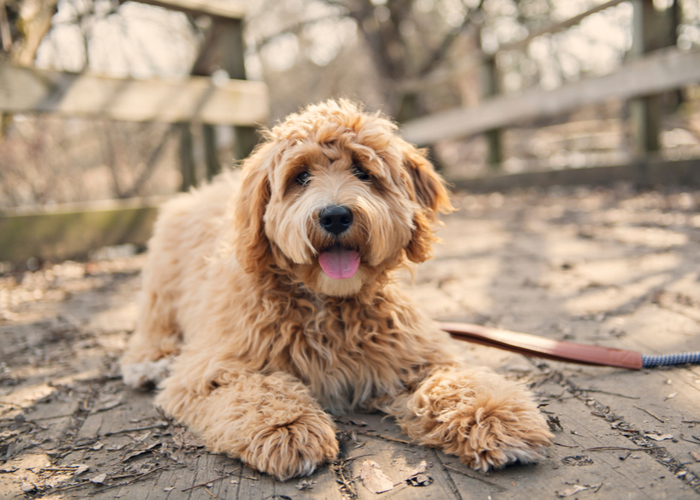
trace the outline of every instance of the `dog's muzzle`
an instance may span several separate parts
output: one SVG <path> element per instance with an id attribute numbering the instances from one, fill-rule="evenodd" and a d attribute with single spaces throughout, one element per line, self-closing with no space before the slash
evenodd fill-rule
<path id="1" fill-rule="evenodd" d="M 319 224 L 324 230 L 336 236 L 340 235 L 349 229 L 353 222 L 353 213 L 347 206 L 333 205 L 325 208 L 319 213 Z"/>

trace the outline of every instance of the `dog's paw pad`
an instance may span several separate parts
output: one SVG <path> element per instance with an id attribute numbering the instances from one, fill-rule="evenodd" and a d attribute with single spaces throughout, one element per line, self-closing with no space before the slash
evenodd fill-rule
<path id="1" fill-rule="evenodd" d="M 146 390 L 155 387 L 164 379 L 168 376 L 170 363 L 169 358 L 163 358 L 156 361 L 149 361 L 138 363 L 124 364 L 121 369 L 123 379 L 126 385 L 138 389 Z"/>

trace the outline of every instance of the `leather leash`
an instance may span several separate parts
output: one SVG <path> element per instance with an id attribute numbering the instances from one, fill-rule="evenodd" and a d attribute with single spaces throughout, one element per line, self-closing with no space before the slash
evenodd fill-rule
<path id="1" fill-rule="evenodd" d="M 634 351 L 624 350 L 553 340 L 533 335 L 472 324 L 447 322 L 438 322 L 439 327 L 448 333 L 454 338 L 461 340 L 510 351 L 529 356 L 533 356 L 552 360 L 599 366 L 611 366 L 639 370 L 644 366 L 642 354 Z"/>

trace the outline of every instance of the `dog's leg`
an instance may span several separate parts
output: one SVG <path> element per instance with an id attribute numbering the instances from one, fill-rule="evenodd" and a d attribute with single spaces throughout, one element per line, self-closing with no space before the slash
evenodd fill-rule
<path id="1" fill-rule="evenodd" d="M 145 389 L 155 386 L 167 376 L 170 362 L 170 357 L 179 351 L 180 336 L 175 319 L 173 300 L 168 298 L 162 291 L 157 291 L 160 283 L 153 283 L 153 273 L 145 275 L 144 284 L 144 298 L 142 302 L 137 328 L 135 332 L 130 339 L 127 349 L 120 362 L 122 375 L 125 383 L 134 388 Z"/>
<path id="2" fill-rule="evenodd" d="M 550 444 L 551 434 L 545 421 L 528 393 L 515 383 L 484 369 L 468 369 L 450 368 L 438 370 L 423 381 L 413 393 L 405 393 L 384 410 L 396 416 L 399 424 L 408 435 L 421 444 L 442 449 L 447 453 L 456 455 L 467 465 L 477 470 L 486 471 L 492 468 L 499 468 L 513 462 L 530 463 L 544 459 L 544 447 Z"/>
<path id="3" fill-rule="evenodd" d="M 216 377 L 197 375 L 197 366 L 181 356 L 173 370 L 173 375 L 164 381 L 163 388 L 156 401 L 169 415 L 184 423 L 204 440 L 208 449 L 215 453 L 226 453 L 232 457 L 239 458 L 252 467 L 282 480 L 311 474 L 321 463 L 334 460 L 339 451 L 333 422 L 310 394 L 307 387 L 290 375 L 281 373 L 268 374 L 220 372 Z"/>

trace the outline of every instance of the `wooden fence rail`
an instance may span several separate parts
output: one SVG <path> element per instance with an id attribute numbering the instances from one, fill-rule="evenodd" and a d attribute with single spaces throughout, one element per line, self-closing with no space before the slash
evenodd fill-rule
<path id="1" fill-rule="evenodd" d="M 686 52 L 674 47 L 654 52 L 642 59 L 631 62 L 613 73 L 568 84 L 552 90 L 533 90 L 520 95 L 495 97 L 474 108 L 465 108 L 438 113 L 406 123 L 402 128 L 402 133 L 408 141 L 420 144 L 429 144 L 439 140 L 472 135 L 496 128 L 514 125 L 526 120 L 562 114 L 586 105 L 603 103 L 610 99 L 628 99 L 672 90 L 685 85 L 700 82 L 700 50 Z"/>
<path id="2" fill-rule="evenodd" d="M 215 85 L 209 77 L 190 77 L 178 80 L 141 80 L 112 78 L 101 76 L 25 68 L 0 64 L 0 111 L 15 113 L 39 113 L 46 112 L 69 116 L 78 116 L 128 121 L 177 123 L 184 122 L 198 122 L 219 125 L 249 125 L 266 121 L 268 113 L 268 102 L 266 86 L 262 82 L 231 80 Z"/>
<path id="3" fill-rule="evenodd" d="M 97 202 L 65 205 L 29 210 L 13 210 L 0 213 L 0 262 L 5 261 L 21 263 L 32 257 L 55 262 L 71 258 L 83 258 L 88 257 L 89 252 L 102 247 L 130 243 L 139 246 L 144 246 L 150 237 L 158 206 L 163 198 L 112 200 Z"/>

